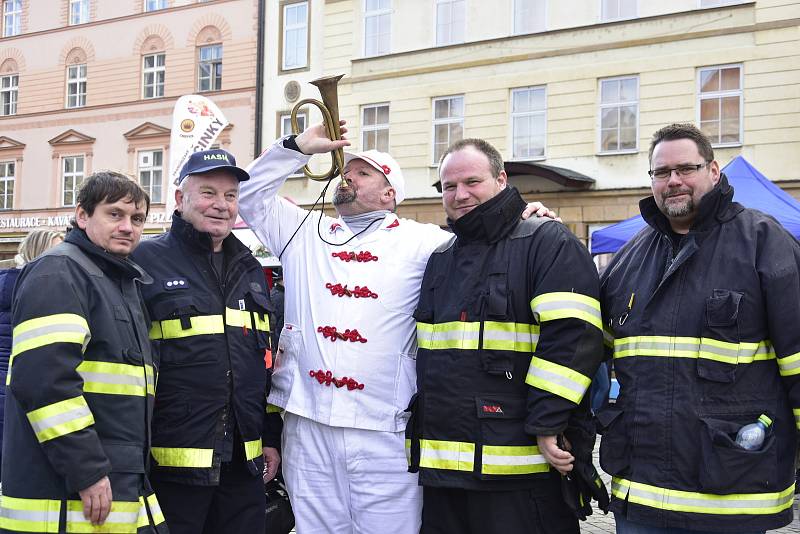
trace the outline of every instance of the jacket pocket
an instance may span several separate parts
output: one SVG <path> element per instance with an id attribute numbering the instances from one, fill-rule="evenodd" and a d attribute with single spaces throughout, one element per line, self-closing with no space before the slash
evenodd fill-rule
<path id="1" fill-rule="evenodd" d="M 270 314 L 274 312 L 274 308 L 269 300 L 264 294 L 251 291 L 246 296 L 247 307 L 251 316 L 251 321 L 254 328 L 259 349 L 266 349 L 270 347 L 270 333 L 274 326 L 270 324 Z"/>
<path id="2" fill-rule="evenodd" d="M 701 487 L 704 491 L 727 494 L 732 493 L 754 493 L 784 489 L 777 487 L 777 448 L 774 433 L 769 428 L 767 436 L 761 448 L 757 450 L 744 450 L 735 443 L 735 435 L 741 427 L 756 420 L 759 413 L 744 415 L 731 415 L 725 420 L 713 418 L 701 418 L 703 429 L 700 438 L 700 447 L 701 451 L 699 481 Z"/>
<path id="3" fill-rule="evenodd" d="M 700 353 L 697 364 L 697 372 L 699 377 L 712 382 L 725 383 L 730 383 L 734 381 L 738 356 L 740 307 L 743 296 L 742 292 L 714 288 L 712 297 L 706 298 L 705 317 L 700 345 Z"/>
<path id="4" fill-rule="evenodd" d="M 144 456 L 143 448 L 139 445 L 126 443 L 118 443 L 103 441 L 102 446 L 112 466 L 112 472 L 119 473 L 145 473 Z"/>
<path id="5" fill-rule="evenodd" d="M 287 400 L 292 387 L 295 374 L 297 371 L 299 354 L 303 351 L 303 340 L 301 330 L 296 326 L 290 323 L 285 323 L 281 333 L 278 345 L 273 355 L 273 372 L 271 380 L 271 392 L 275 392 L 284 403 Z M 307 373 L 313 370 L 305 369 L 304 372 Z"/>
<path id="6" fill-rule="evenodd" d="M 630 465 L 630 441 L 628 435 L 628 430 L 625 424 L 624 411 L 612 406 L 607 406 L 599 411 L 596 415 L 598 432 L 602 435 L 600 443 L 600 463 L 603 470 L 607 473 L 618 476 L 624 474 Z"/>
<path id="7" fill-rule="evenodd" d="M 539 451 L 536 442 L 536 438 L 525 433 L 524 425 L 527 412 L 526 399 L 522 397 L 490 396 L 475 397 L 475 402 L 480 429 L 479 446 L 480 454 L 476 456 L 475 471 L 480 479 L 528 478 L 537 474 L 549 471 L 549 466 Z"/>

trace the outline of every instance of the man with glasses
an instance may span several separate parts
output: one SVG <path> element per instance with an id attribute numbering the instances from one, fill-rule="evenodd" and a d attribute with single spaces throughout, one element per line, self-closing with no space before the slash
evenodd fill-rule
<path id="1" fill-rule="evenodd" d="M 601 279 L 601 303 L 607 343 L 612 348 L 614 366 L 621 390 L 617 402 L 597 413 L 602 437 L 600 459 L 603 469 L 612 475 L 613 508 L 619 533 L 760 532 L 790 524 L 794 491 L 794 464 L 800 408 L 800 244 L 771 217 L 733 202 L 733 189 L 719 169 L 708 138 L 692 124 L 672 124 L 654 133 L 649 152 L 653 195 L 639 202 L 647 226 L 618 253 Z M 760 419 L 766 429 L 763 444 L 746 451 L 737 439 L 739 429 Z"/>

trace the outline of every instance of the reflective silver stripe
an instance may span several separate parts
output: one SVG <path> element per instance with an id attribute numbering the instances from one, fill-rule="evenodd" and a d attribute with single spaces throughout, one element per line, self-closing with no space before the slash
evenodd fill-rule
<path id="1" fill-rule="evenodd" d="M 443 331 L 427 332 L 427 339 L 434 341 L 470 340 L 475 340 L 476 342 L 479 338 L 479 331 L 461 330 L 449 330 L 447 331 Z"/>
<path id="2" fill-rule="evenodd" d="M 589 378 L 574 370 L 534 356 L 531 361 L 526 379 L 527 384 L 553 393 L 573 402 L 579 404 L 591 382 Z"/>
<path id="3" fill-rule="evenodd" d="M 119 525 L 119 527 L 128 527 L 124 530 L 105 530 L 108 532 L 135 532 L 139 515 L 138 511 L 110 511 L 106 520 L 105 526 L 110 527 L 114 525 Z M 66 514 L 67 523 L 91 525 L 91 522 L 85 518 L 82 511 L 72 511 L 68 510 Z"/>
<path id="4" fill-rule="evenodd" d="M 144 389 L 148 382 L 144 376 L 136 377 L 137 376 L 115 374 L 91 372 L 79 371 L 79 373 L 84 380 L 88 382 L 100 382 L 108 384 L 139 386 Z"/>
<path id="5" fill-rule="evenodd" d="M 636 336 L 614 340 L 614 358 L 620 358 L 634 356 L 648 356 L 682 358 L 703 358 L 730 364 L 745 363 L 751 363 L 756 360 L 766 360 L 775 358 L 770 342 L 766 340 L 759 342 L 743 342 L 737 343 L 721 341 L 709 338 L 678 337 L 660 336 Z"/>
<path id="6" fill-rule="evenodd" d="M 14 338 L 14 344 L 20 344 L 31 339 L 45 335 L 55 333 L 81 333 L 85 335 L 89 335 L 89 330 L 81 325 L 66 323 L 51 324 L 26 331 L 15 335 Z"/>

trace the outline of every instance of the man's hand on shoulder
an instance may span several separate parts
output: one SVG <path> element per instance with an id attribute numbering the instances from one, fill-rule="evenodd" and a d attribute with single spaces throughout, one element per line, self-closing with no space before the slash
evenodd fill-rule
<path id="1" fill-rule="evenodd" d="M 346 121 L 340 119 L 340 127 L 343 138 L 341 140 L 333 141 L 328 137 L 324 123 L 318 123 L 308 128 L 296 137 L 295 141 L 301 152 L 307 155 L 330 152 L 350 145 L 350 142 L 343 136 L 347 132 Z"/>
<path id="2" fill-rule="evenodd" d="M 541 203 L 542 202 L 534 202 L 528 203 L 526 208 L 522 214 L 522 219 L 525 220 L 534 215 L 537 217 L 547 217 L 555 220 L 559 222 L 562 222 L 561 218 L 557 216 L 556 212 L 548 208 Z"/>
<path id="3" fill-rule="evenodd" d="M 108 517 L 113 499 L 111 485 L 108 476 L 104 476 L 103 478 L 85 489 L 79 491 L 83 506 L 84 517 L 94 526 L 102 525 Z"/>

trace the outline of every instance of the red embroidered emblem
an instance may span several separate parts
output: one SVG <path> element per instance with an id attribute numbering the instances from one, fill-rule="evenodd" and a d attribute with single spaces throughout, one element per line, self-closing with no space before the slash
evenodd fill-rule
<path id="1" fill-rule="evenodd" d="M 316 371 L 313 370 L 309 371 L 309 375 L 317 380 L 319 383 L 329 387 L 333 383 L 338 388 L 346 386 L 348 390 L 363 390 L 365 386 L 361 383 L 351 377 L 343 377 L 339 380 L 333 376 L 331 371 L 324 371 L 320 369 Z"/>
<path id="2" fill-rule="evenodd" d="M 342 251 L 337 253 L 332 253 L 332 257 L 337 257 L 341 260 L 347 262 L 354 261 L 359 262 L 378 261 L 378 257 L 373 255 L 370 251 L 362 251 L 357 253 L 353 252 Z"/>
<path id="3" fill-rule="evenodd" d="M 357 329 L 347 329 L 343 332 L 338 332 L 335 326 L 321 326 L 317 328 L 317 332 L 322 333 L 324 338 L 329 338 L 331 342 L 334 342 L 338 339 L 353 342 L 367 343 L 367 339 L 360 335 Z"/>
<path id="4" fill-rule="evenodd" d="M 355 286 L 354 290 L 349 290 L 346 285 L 326 283 L 325 287 L 330 290 L 332 295 L 343 297 L 343 296 L 359 298 L 378 298 L 377 294 L 369 290 L 367 286 Z"/>
<path id="5" fill-rule="evenodd" d="M 500 405 L 483 405 L 481 410 L 485 413 L 493 413 L 502 414 L 504 413 Z"/>
<path id="6" fill-rule="evenodd" d="M 341 224 L 337 222 L 333 223 L 332 223 L 330 227 L 330 233 L 332 233 L 336 230 L 341 229 Z"/>
<path id="7" fill-rule="evenodd" d="M 386 228 L 394 228 L 399 226 L 399 220 L 395 220 L 395 221 L 388 225 L 387 226 Z"/>
<path id="8" fill-rule="evenodd" d="M 387 175 L 391 173 L 391 168 L 386 165 L 382 165 L 382 170 L 385 175 Z"/>

